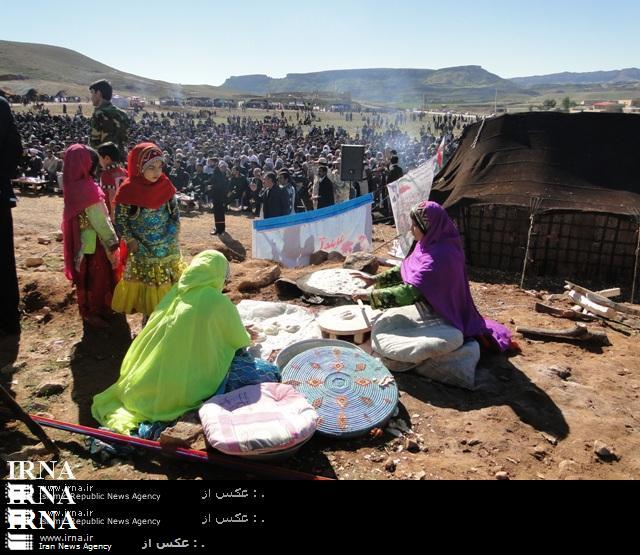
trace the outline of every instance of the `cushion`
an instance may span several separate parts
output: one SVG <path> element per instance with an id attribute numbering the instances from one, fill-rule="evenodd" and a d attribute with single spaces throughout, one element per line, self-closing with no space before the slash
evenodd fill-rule
<path id="1" fill-rule="evenodd" d="M 470 390 L 475 390 L 476 386 L 476 368 L 481 356 L 481 351 L 478 342 L 474 340 L 469 340 L 460 349 L 442 356 L 425 361 L 416 367 L 415 371 L 422 376 L 438 382 Z"/>
<path id="2" fill-rule="evenodd" d="M 431 312 L 422 303 L 411 306 L 388 310 L 377 320 L 372 333 L 372 345 L 376 352 L 386 359 L 405 363 L 418 364 L 426 360 L 438 357 L 456 350 L 464 345 L 464 336 L 459 330 L 446 323 L 443 319 Z"/>
<path id="3" fill-rule="evenodd" d="M 201 407 L 199 414 L 207 440 L 212 447 L 226 454 L 242 456 L 261 455 L 279 453 L 300 446 L 310 439 L 316 431 L 318 415 L 313 407 L 291 386 L 274 383 L 266 383 L 245 387 L 227 394 L 215 397 Z"/>

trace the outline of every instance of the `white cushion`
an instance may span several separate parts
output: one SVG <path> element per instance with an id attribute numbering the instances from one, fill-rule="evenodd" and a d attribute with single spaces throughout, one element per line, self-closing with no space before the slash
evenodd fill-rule
<path id="1" fill-rule="evenodd" d="M 464 345 L 464 335 L 457 329 L 447 324 L 444 320 L 428 310 L 422 303 L 412 306 L 393 309 L 387 311 L 377 320 L 372 333 L 372 345 L 375 351 L 383 357 L 393 361 L 415 364 L 455 351 Z"/>

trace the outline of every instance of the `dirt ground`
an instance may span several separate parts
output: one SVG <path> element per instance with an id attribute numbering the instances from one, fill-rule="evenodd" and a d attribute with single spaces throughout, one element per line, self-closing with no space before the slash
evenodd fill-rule
<path id="1" fill-rule="evenodd" d="M 414 375 L 396 376 L 401 390 L 401 417 L 413 432 L 403 438 L 385 436 L 344 442 L 315 438 L 283 466 L 337 479 L 543 479 L 632 479 L 640 476 L 640 340 L 604 327 L 613 346 L 596 349 L 566 343 L 530 341 L 516 336 L 523 353 L 509 358 L 500 356 L 483 358 L 480 365 L 479 390 L 473 393 L 434 383 Z M 49 245 L 39 244 L 38 237 L 54 237 L 59 228 L 62 206 L 60 197 L 22 197 L 14 214 L 17 263 L 25 313 L 20 340 L 0 339 L 1 382 L 15 393 L 16 398 L 29 413 L 95 427 L 90 411 L 92 397 L 116 381 L 121 360 L 140 325 L 140 316 L 115 321 L 108 331 L 83 330 L 71 286 L 62 273 L 62 245 L 54 239 Z M 204 464 L 175 461 L 143 452 L 104 465 L 92 459 L 81 436 L 49 430 L 78 479 L 219 479 L 247 477 Z M 474 297 L 482 313 L 515 329 L 517 325 L 556 328 L 571 325 L 533 311 L 537 298 L 517 288 L 515 279 L 486 272 L 472 272 Z M 236 284 L 269 263 L 250 260 L 251 221 L 243 216 L 228 216 L 228 232 L 247 249 L 247 262 L 232 264 L 233 280 L 227 291 L 231 299 L 278 300 L 274 285 L 251 295 L 239 293 Z M 212 215 L 184 217 L 181 240 L 186 259 L 216 244 L 210 236 Z M 22 423 L 13 422 L 2 413 L 0 450 L 5 457 L 37 442 Z M 62 383 L 63 391 L 47 396 L 37 396 L 39 385 L 50 381 Z M 376 226 L 375 238 L 378 245 L 393 237 L 394 229 L 388 226 Z M 24 267 L 28 257 L 43 257 L 46 265 L 33 269 Z M 602 458 L 595 454 L 595 444 L 605 444 L 614 455 Z M 283 277 L 296 277 L 308 270 L 283 270 Z"/>

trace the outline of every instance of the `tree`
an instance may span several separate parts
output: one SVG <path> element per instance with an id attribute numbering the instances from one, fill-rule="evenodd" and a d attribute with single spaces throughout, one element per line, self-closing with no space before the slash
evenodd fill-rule
<path id="1" fill-rule="evenodd" d="M 576 102 L 572 101 L 568 96 L 563 99 L 562 104 L 564 110 L 568 112 L 571 108 L 577 106 Z"/>
<path id="2" fill-rule="evenodd" d="M 554 99 L 546 99 L 543 103 L 543 109 L 548 111 L 553 109 L 556 107 L 557 103 Z"/>

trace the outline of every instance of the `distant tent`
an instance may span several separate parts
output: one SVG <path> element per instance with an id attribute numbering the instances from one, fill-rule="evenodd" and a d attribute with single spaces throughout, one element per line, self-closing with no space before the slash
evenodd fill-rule
<path id="1" fill-rule="evenodd" d="M 639 225 L 634 214 L 640 213 L 640 166 L 638 159 L 640 120 L 637 116 L 620 114 L 596 114 L 527 113 L 515 115 L 506 115 L 474 124 L 465 131 L 459 148 L 436 178 L 431 198 L 444 205 L 457 222 L 463 236 L 469 263 L 474 266 L 517 271 L 522 269 L 530 224 L 532 199 L 539 199 L 540 209 L 535 221 L 531 252 L 532 268 L 537 274 L 603 280 L 632 279 Z"/>

